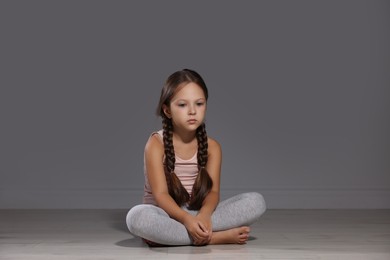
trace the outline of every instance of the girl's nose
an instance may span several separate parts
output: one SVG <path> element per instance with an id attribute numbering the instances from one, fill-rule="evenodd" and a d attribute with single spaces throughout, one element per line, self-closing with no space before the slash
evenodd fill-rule
<path id="1" fill-rule="evenodd" d="M 189 106 L 189 111 L 187 112 L 191 115 L 195 114 L 196 112 L 196 110 L 194 106 Z"/>

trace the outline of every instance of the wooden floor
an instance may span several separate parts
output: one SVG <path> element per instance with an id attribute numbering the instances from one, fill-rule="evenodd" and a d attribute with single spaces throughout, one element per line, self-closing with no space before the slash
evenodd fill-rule
<path id="1" fill-rule="evenodd" d="M 21 260 L 92 259 L 204 259 L 336 259 L 390 259 L 390 210 L 268 210 L 258 222 L 252 226 L 252 239 L 245 245 L 228 245 L 197 247 L 188 246 L 176 247 L 148 248 L 140 239 L 130 236 L 124 223 L 126 210 L 0 210 L 0 260 Z"/>

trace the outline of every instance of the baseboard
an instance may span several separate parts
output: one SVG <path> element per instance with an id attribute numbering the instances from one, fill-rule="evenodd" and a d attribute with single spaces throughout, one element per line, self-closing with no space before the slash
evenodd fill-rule
<path id="1" fill-rule="evenodd" d="M 376 188 L 367 189 L 345 188 L 311 188 L 274 188 L 272 189 L 265 189 L 253 190 L 262 194 L 269 209 L 390 209 L 390 189 Z M 231 189 L 226 189 L 222 195 L 222 198 L 232 196 L 242 191 Z"/>
<path id="2" fill-rule="evenodd" d="M 264 196 L 268 209 L 390 209 L 390 189 L 383 189 L 373 188 L 369 189 L 331 188 L 312 189 L 302 188 L 266 188 L 262 189 L 226 188 L 221 192 L 221 200 L 240 193 L 251 191 L 255 191 L 260 193 Z M 123 209 L 130 208 L 135 205 L 141 203 L 142 199 L 143 191 L 139 189 L 127 189 L 119 188 L 117 189 L 79 189 L 47 190 L 43 189 L 37 190 L 0 190 L 0 209 Z"/>

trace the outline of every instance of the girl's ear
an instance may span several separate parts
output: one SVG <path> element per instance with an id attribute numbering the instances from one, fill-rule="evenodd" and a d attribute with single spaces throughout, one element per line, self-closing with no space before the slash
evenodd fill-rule
<path id="1" fill-rule="evenodd" d="M 170 119 L 171 119 L 171 113 L 170 108 L 166 105 L 165 104 L 162 106 L 164 114 Z"/>

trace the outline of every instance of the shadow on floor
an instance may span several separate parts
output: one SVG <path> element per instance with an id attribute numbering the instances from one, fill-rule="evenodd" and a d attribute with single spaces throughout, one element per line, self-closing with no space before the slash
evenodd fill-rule
<path id="1" fill-rule="evenodd" d="M 147 248 L 148 246 L 139 238 L 137 238 L 133 237 L 133 238 L 122 240 L 115 243 L 115 245 L 122 247 L 133 248 Z"/>
<path id="2" fill-rule="evenodd" d="M 157 253 L 162 253 L 166 254 L 169 250 L 169 253 L 174 254 L 207 254 L 211 252 L 212 250 L 210 247 L 206 246 L 168 246 L 154 247 L 150 247 L 139 238 L 130 238 L 132 239 L 127 239 L 120 241 L 118 241 L 115 245 L 123 247 L 132 248 L 145 248 Z"/>
<path id="3" fill-rule="evenodd" d="M 210 253 L 212 249 L 208 246 L 171 246 L 153 247 L 149 247 L 146 243 L 142 241 L 142 239 L 137 237 L 133 237 L 128 239 L 122 240 L 115 243 L 115 245 L 122 247 L 133 248 L 147 248 L 155 252 L 162 252 L 166 253 L 168 249 L 171 253 L 183 254 L 181 253 L 201 254 Z M 242 247 L 244 245 L 231 245 L 231 250 L 236 250 L 236 246 Z M 258 238 L 250 236 L 248 240 L 250 241 L 255 240 Z M 228 248 L 226 247 L 222 247 L 226 250 Z M 218 247 L 218 245 L 215 246 Z M 223 246 L 225 245 L 220 245 Z"/>

